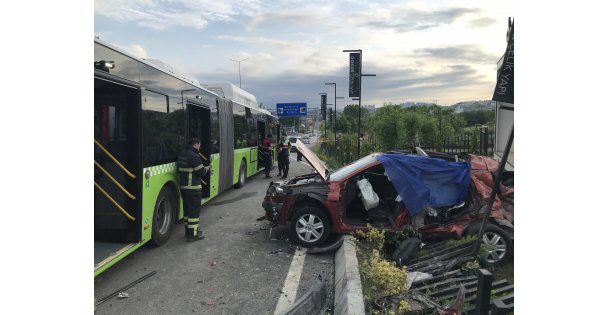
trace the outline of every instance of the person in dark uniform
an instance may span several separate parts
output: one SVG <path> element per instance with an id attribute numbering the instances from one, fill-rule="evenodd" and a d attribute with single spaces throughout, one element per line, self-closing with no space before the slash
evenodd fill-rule
<path id="1" fill-rule="evenodd" d="M 284 141 L 286 132 L 285 134 L 284 130 L 281 134 L 281 137 L 280 137 L 276 147 L 277 153 L 277 160 L 279 172 L 277 176 L 278 177 L 282 177 L 282 173 L 284 166 L 284 161 L 282 157 L 282 142 Z"/>
<path id="2" fill-rule="evenodd" d="M 262 142 L 260 146 L 260 158 L 262 159 L 264 167 L 265 167 L 265 178 L 271 178 L 270 174 L 270 170 L 272 165 L 272 157 L 271 153 L 272 147 L 272 134 L 267 134 L 267 136 Z"/>
<path id="3" fill-rule="evenodd" d="M 289 137 L 287 137 L 287 132 L 283 131 L 281 139 L 281 141 L 279 144 L 281 148 L 279 154 L 279 159 L 282 163 L 279 164 L 282 166 L 282 171 L 283 173 L 281 178 L 287 178 L 289 167 L 290 162 L 289 159 L 291 143 L 290 142 Z M 281 173 L 281 169 L 280 167 L 280 171 Z"/>
<path id="4" fill-rule="evenodd" d="M 190 242 L 204 239 L 202 231 L 198 229 L 201 203 L 202 199 L 202 179 L 209 170 L 209 166 L 204 167 L 201 158 L 199 154 L 200 142 L 199 138 L 191 138 L 187 147 L 178 154 L 177 164 L 179 179 L 180 190 L 184 206 L 184 220 L 186 223 L 186 237 L 188 242 Z"/>

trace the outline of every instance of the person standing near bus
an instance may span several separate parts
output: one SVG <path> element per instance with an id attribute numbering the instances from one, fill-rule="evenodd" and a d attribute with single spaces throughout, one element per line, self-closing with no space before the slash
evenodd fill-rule
<path id="1" fill-rule="evenodd" d="M 267 136 L 262 142 L 260 146 L 260 156 L 263 160 L 263 164 L 265 169 L 265 178 L 271 178 L 270 173 L 270 171 L 272 163 L 272 157 L 271 153 L 272 145 L 272 134 L 267 134 Z"/>
<path id="2" fill-rule="evenodd" d="M 282 171 L 283 173 L 281 178 L 287 178 L 288 173 L 289 169 L 289 163 L 290 163 L 289 159 L 291 143 L 290 142 L 289 137 L 287 137 L 287 132 L 283 131 L 281 139 L 281 141 L 279 144 L 281 147 L 279 155 L 279 159 L 282 163 L 279 164 L 282 166 Z M 279 171 L 280 173 L 281 171 L 281 167 Z"/>
<path id="3" fill-rule="evenodd" d="M 190 242 L 204 239 L 202 231 L 198 229 L 201 203 L 202 199 L 202 179 L 209 170 L 209 166 L 204 167 L 199 153 L 201 141 L 197 138 L 191 138 L 187 147 L 178 154 L 177 165 L 178 169 L 180 190 L 184 206 L 184 220 L 186 223 L 186 240 Z"/>

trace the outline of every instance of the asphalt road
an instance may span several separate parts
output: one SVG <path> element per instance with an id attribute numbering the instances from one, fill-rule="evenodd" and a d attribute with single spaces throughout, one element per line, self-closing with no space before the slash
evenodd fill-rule
<path id="1" fill-rule="evenodd" d="M 329 292 L 322 315 L 330 311 L 333 306 L 333 282 L 334 254 L 302 254 L 297 257 L 296 262 L 303 262 L 300 273 L 293 270 L 294 252 L 301 252 L 286 239 L 286 227 L 277 227 L 272 230 L 272 239 L 269 235 L 270 225 L 267 221 L 257 221 L 263 214 L 262 201 L 270 180 L 262 172 L 248 179 L 243 188 L 227 190 L 204 206 L 201 211 L 201 226 L 206 238 L 201 241 L 190 243 L 185 241 L 183 224 L 175 224 L 170 240 L 161 247 L 146 246 L 140 249 L 95 278 L 95 298 L 99 300 L 152 271 L 156 274 L 127 290 L 128 298 L 115 297 L 97 306 L 95 314 L 274 314 L 279 308 L 288 306 L 304 294 L 320 276 L 326 284 Z M 296 154 L 292 153 L 289 177 L 314 172 L 307 163 L 295 161 Z M 272 180 L 277 180 L 278 168 L 271 171 Z"/>

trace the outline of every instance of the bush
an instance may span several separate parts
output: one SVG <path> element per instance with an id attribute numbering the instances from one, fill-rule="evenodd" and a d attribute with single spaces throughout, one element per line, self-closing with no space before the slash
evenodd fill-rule
<path id="1" fill-rule="evenodd" d="M 359 263 L 363 294 L 366 301 L 370 301 L 382 297 L 389 295 L 406 294 L 407 270 L 396 266 L 394 262 L 386 261 L 382 256 L 385 240 L 385 231 L 376 229 L 368 224 L 368 231 L 356 231 L 352 233 L 355 238 L 355 246 Z M 409 309 L 408 301 L 403 301 L 399 306 L 399 311 L 403 311 Z"/>

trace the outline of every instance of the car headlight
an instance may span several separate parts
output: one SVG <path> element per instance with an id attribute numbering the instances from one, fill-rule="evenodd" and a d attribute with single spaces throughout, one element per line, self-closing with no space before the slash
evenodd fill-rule
<path id="1" fill-rule="evenodd" d="M 276 185 L 272 185 L 269 189 L 269 193 L 272 195 L 282 194 L 284 193 L 284 189 Z"/>

